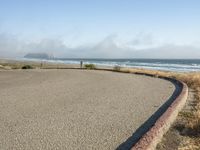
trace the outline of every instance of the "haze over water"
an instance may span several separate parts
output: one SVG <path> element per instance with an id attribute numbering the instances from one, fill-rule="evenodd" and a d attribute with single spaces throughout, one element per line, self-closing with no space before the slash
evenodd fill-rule
<path id="1" fill-rule="evenodd" d="M 22 57 L 28 53 L 47 53 L 59 58 L 131 58 L 162 59 L 200 59 L 200 0 L 169 0 L 165 1 L 155 0 L 128 0 L 124 1 L 120 0 L 101 0 L 97 1 L 91 0 L 35 0 L 23 0 L 15 1 L 8 0 L 0 2 L 0 58 L 11 58 Z"/>

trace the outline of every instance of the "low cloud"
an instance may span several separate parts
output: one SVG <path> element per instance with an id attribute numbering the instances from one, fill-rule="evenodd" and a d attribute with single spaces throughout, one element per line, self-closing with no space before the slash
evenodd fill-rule
<path id="1" fill-rule="evenodd" d="M 200 48 L 195 47 L 191 45 L 181 45 L 168 44 L 153 48 L 148 48 L 139 50 L 132 53 L 131 51 L 130 53 L 137 58 L 153 58 L 173 59 L 180 58 L 187 59 L 191 59 L 200 58 Z"/>
<path id="2" fill-rule="evenodd" d="M 75 47 L 70 47 L 65 44 L 63 40 L 51 38 L 43 39 L 38 42 L 28 42 L 24 40 L 19 40 L 18 36 L 14 36 L 9 34 L 1 33 L 0 36 L 0 57 L 22 57 L 26 54 L 32 52 L 30 53 L 39 52 L 44 52 L 52 54 L 56 57 L 75 58 L 200 58 L 200 48 L 192 45 L 184 45 L 168 44 L 164 44 L 155 47 L 155 42 L 151 35 L 139 35 L 127 42 L 121 42 L 117 39 L 117 35 L 112 35 L 108 36 L 101 41 L 95 44 L 91 45 L 83 45 Z"/>
<path id="3" fill-rule="evenodd" d="M 26 49 L 28 53 L 29 52 L 33 52 L 37 53 L 44 52 L 55 55 L 56 56 L 62 54 L 63 54 L 63 52 L 67 50 L 66 47 L 62 41 L 57 39 L 42 39 L 41 41 L 37 42 L 30 43 L 25 45 L 24 49 Z"/>
<path id="4" fill-rule="evenodd" d="M 10 34 L 1 33 L 0 36 L 0 56 L 3 57 L 11 57 L 18 56 L 22 53 L 21 52 L 20 50 L 22 49 L 23 44 L 14 36 L 8 35 Z"/>
<path id="5" fill-rule="evenodd" d="M 154 44 L 154 42 L 155 42 L 153 37 L 152 34 L 148 33 L 150 34 L 146 34 L 141 32 L 142 33 L 137 34 L 131 41 L 127 42 L 128 45 L 136 47 L 134 46 L 150 46 Z"/>

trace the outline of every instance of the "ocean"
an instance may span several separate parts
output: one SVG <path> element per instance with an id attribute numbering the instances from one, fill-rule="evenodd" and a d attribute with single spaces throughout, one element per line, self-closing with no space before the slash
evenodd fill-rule
<path id="1" fill-rule="evenodd" d="M 63 59 L 55 58 L 57 59 L 47 60 L 43 60 L 42 61 L 46 61 L 59 63 L 72 64 L 80 64 L 80 61 L 82 60 L 84 64 L 94 64 L 100 66 L 107 66 L 112 67 L 117 66 L 135 68 L 140 68 L 157 70 L 170 71 L 183 72 L 200 71 L 200 59 L 76 59 L 62 58 Z M 41 60 L 35 60 L 37 61 L 41 61 Z"/>

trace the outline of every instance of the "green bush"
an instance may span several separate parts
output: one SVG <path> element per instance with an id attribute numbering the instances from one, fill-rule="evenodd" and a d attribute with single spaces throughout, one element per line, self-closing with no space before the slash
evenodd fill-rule
<path id="1" fill-rule="evenodd" d="M 93 64 L 86 64 L 83 66 L 87 69 L 95 69 L 97 67 Z"/>
<path id="2" fill-rule="evenodd" d="M 121 67 L 116 65 L 116 67 L 115 65 L 113 69 L 116 71 L 120 71 L 121 69 Z"/>
<path id="3" fill-rule="evenodd" d="M 33 69 L 33 67 L 29 65 L 26 65 L 22 66 L 22 69 Z"/>

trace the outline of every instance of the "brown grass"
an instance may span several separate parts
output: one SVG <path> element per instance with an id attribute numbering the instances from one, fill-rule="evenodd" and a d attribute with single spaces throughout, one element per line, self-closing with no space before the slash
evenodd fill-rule
<path id="1" fill-rule="evenodd" d="M 143 73 L 151 75 L 157 77 L 168 77 L 177 79 L 181 81 L 182 81 L 188 85 L 188 87 L 194 91 L 194 98 L 193 103 L 194 101 L 194 105 L 191 110 L 192 111 L 186 112 L 180 112 L 179 115 L 181 115 L 184 120 L 184 122 L 186 122 L 183 126 L 183 127 L 185 130 L 184 136 L 187 136 L 188 138 L 189 143 L 185 144 L 188 145 L 195 145 L 197 149 L 200 149 L 200 72 L 180 73 L 171 72 L 167 71 L 158 71 L 154 70 L 138 69 L 134 69 L 122 68 L 121 71 L 133 73 Z"/>
<path id="2" fill-rule="evenodd" d="M 28 65 L 32 66 L 33 68 L 48 69 L 61 69 L 68 68 L 72 65 L 70 65 L 59 63 L 53 63 L 45 61 L 38 62 L 30 61 L 23 61 L 7 60 L 1 60 L 0 58 L 0 69 L 21 69 L 23 66 Z M 72 67 L 77 68 L 80 66 L 78 65 L 73 65 L 74 66 Z"/>

